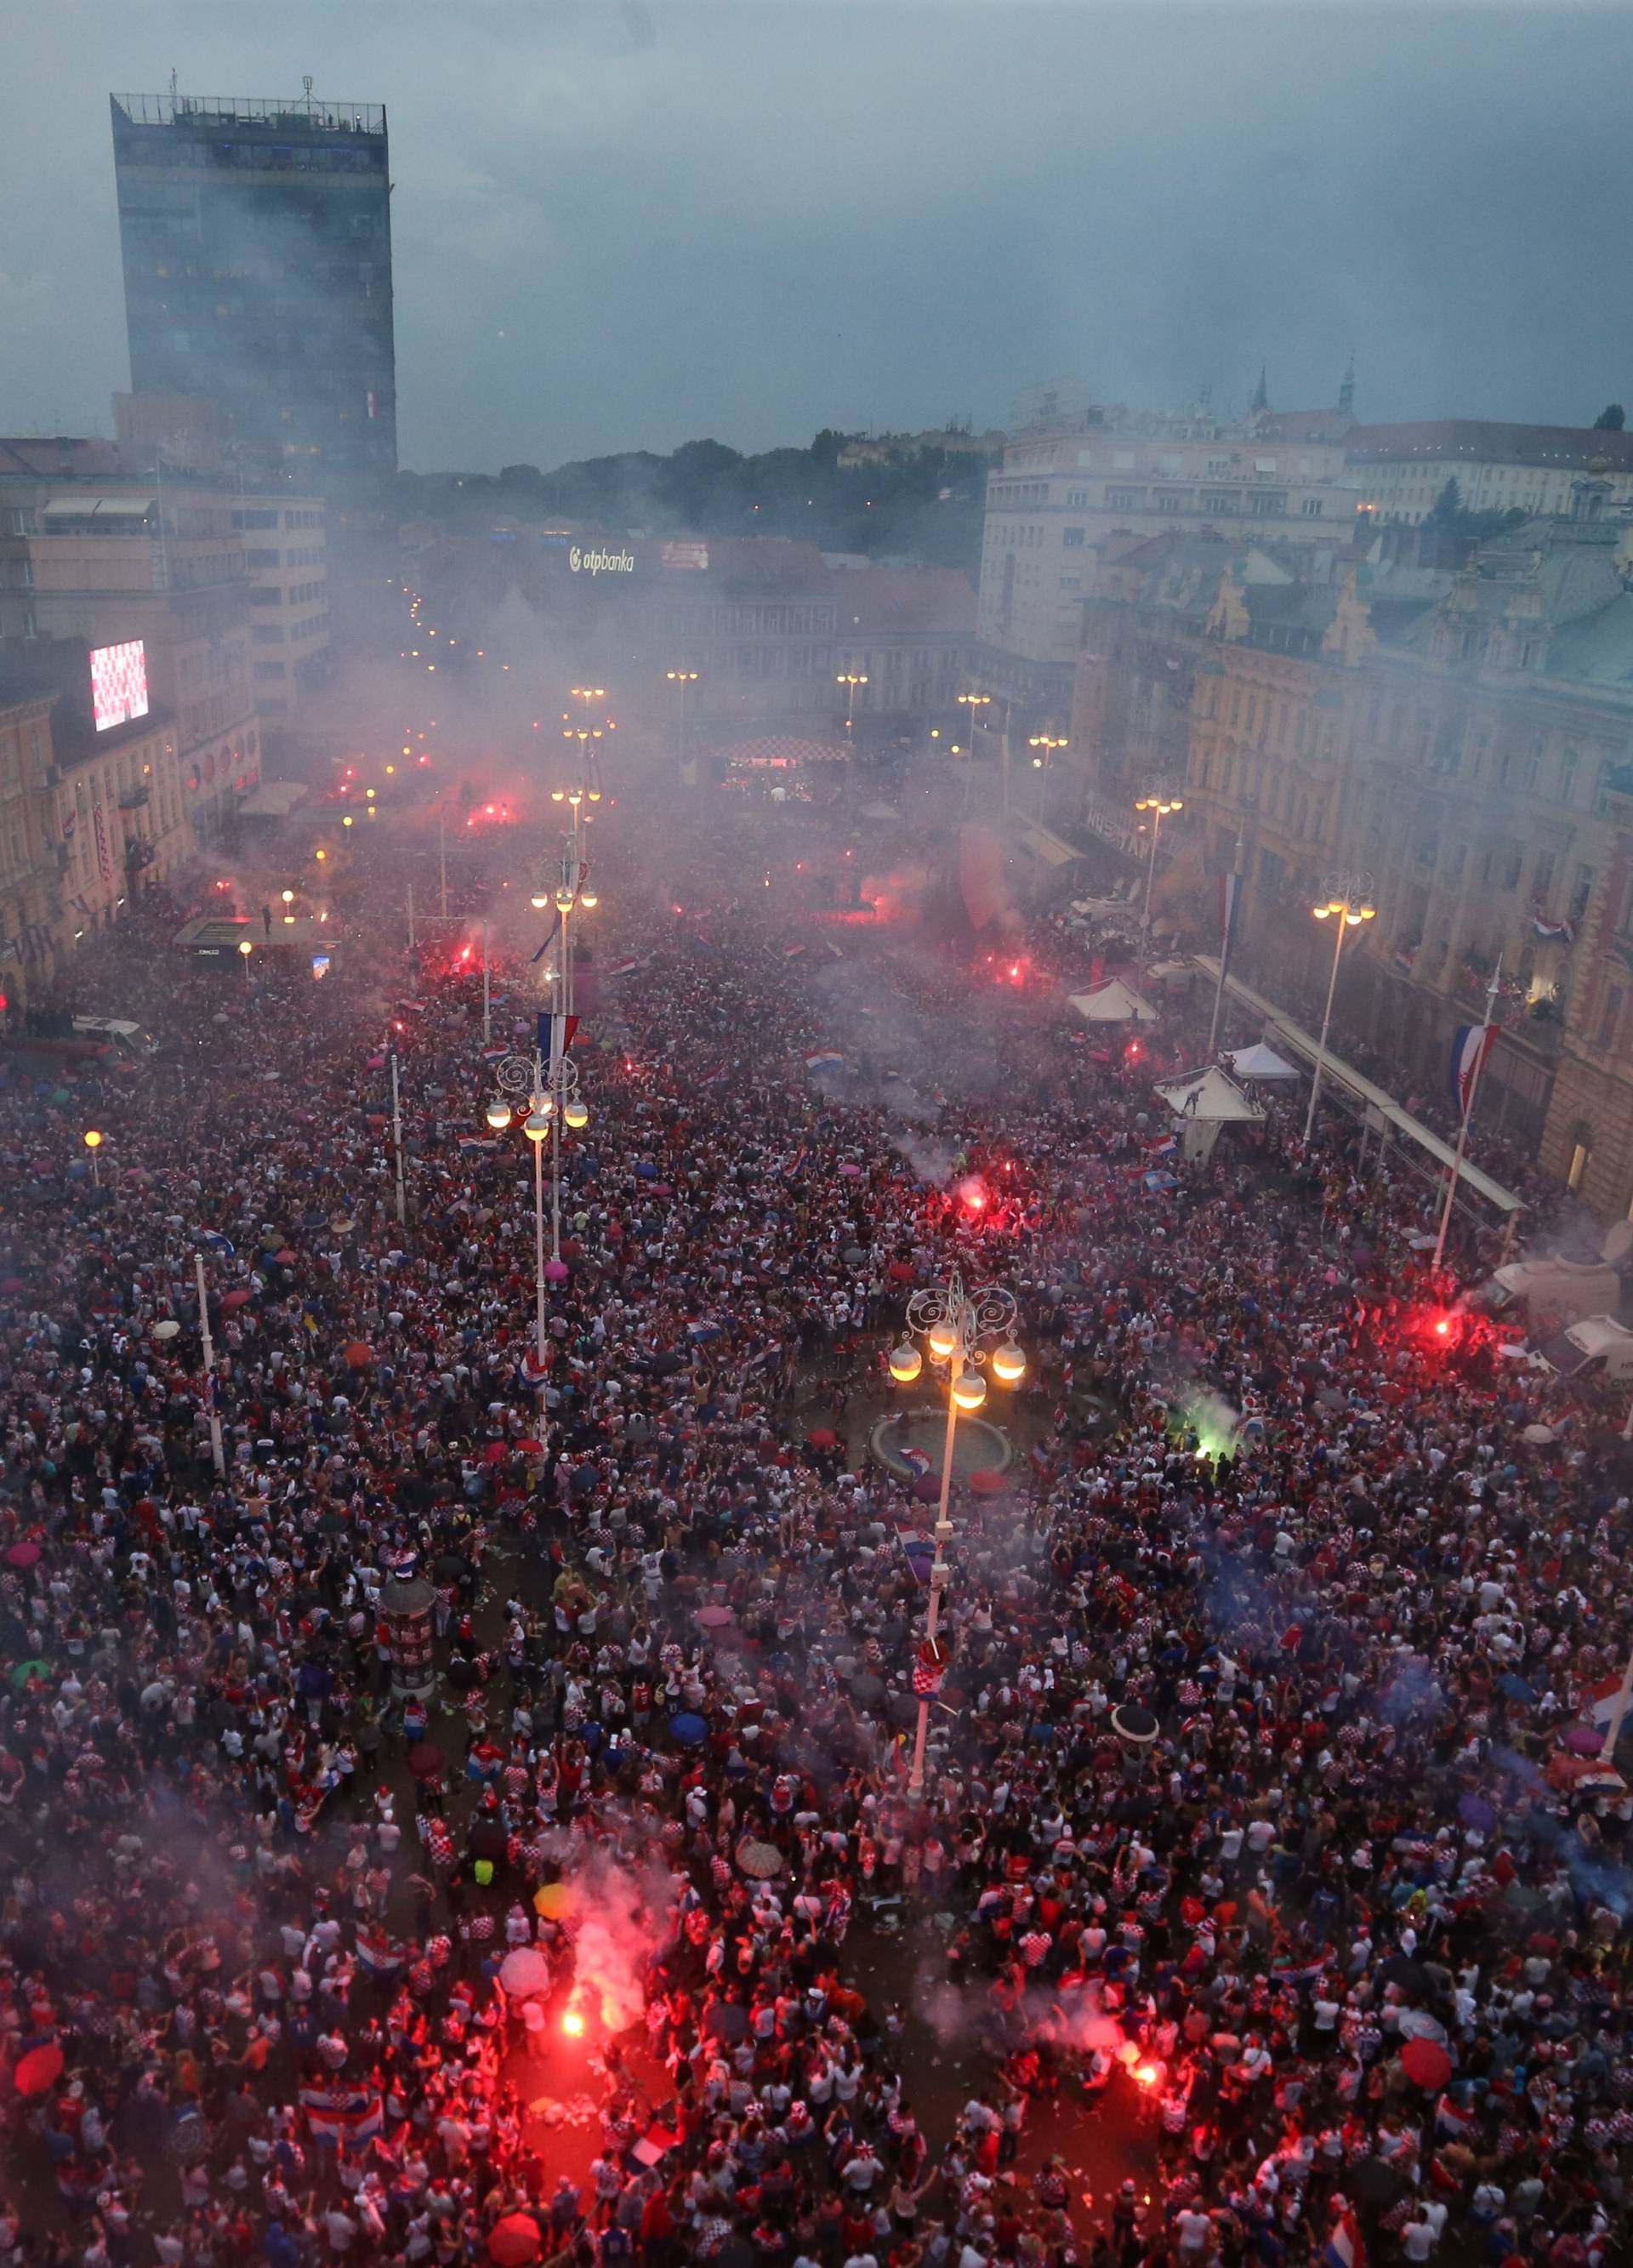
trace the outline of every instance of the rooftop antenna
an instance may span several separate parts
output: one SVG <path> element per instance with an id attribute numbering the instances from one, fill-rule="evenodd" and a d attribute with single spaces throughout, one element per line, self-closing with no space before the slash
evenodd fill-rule
<path id="1" fill-rule="evenodd" d="M 309 114 L 313 107 L 313 92 L 314 81 L 312 75 L 303 75 L 302 83 L 305 102 Z"/>

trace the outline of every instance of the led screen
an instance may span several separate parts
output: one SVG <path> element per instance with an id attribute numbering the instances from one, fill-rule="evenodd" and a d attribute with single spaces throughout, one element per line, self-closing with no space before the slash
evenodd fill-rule
<path id="1" fill-rule="evenodd" d="M 136 640 L 92 651 L 90 655 L 94 724 L 99 732 L 144 717 L 150 711 L 143 640 Z"/>

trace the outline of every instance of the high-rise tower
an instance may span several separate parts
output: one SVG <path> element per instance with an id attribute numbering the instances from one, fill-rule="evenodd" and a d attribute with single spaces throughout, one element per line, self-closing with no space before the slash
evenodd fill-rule
<path id="1" fill-rule="evenodd" d="M 320 485 L 327 475 L 395 469 L 396 441 L 387 136 L 384 107 L 316 101 L 308 81 L 299 100 L 120 95 L 110 97 L 133 392 L 213 396 L 246 468 Z"/>

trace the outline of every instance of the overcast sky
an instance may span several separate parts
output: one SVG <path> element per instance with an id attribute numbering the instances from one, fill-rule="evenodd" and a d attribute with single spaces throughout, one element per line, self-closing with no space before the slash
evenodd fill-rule
<path id="1" fill-rule="evenodd" d="M 1353 344 L 1364 417 L 1467 415 L 1587 423 L 1608 398 L 1633 401 L 1627 90 L 1633 82 L 1633 8 L 1543 6 L 1264 5 L 859 0 L 0 0 L 0 431 L 108 431 L 108 394 L 129 384 L 107 93 L 165 89 L 173 65 L 182 92 L 294 96 L 309 72 L 321 98 L 386 102 L 391 132 L 401 459 L 408 468 L 497 468 L 711 435 L 745 449 L 807 439 L 819 426 L 916 428 L 958 413 L 1002 424 L 1021 386 L 1071 375 L 1100 400 L 1173 407 L 1210 387 L 1217 408 L 1240 409 L 1266 362 L 1274 407 L 1329 403 Z"/>

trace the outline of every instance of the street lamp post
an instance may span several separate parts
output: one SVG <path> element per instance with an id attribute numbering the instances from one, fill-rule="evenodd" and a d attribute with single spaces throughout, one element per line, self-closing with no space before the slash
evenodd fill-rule
<path id="1" fill-rule="evenodd" d="M 688 688 L 698 681 L 699 674 L 696 670 L 672 669 L 666 672 L 666 680 L 678 688 L 678 719 L 676 769 L 682 784 L 693 784 L 686 777 L 688 769 L 687 703 Z"/>
<path id="2" fill-rule="evenodd" d="M 987 1388 L 980 1366 L 988 1362 L 999 1382 L 1012 1387 L 1025 1375 L 1026 1359 L 1012 1336 L 1018 1310 L 1013 1295 L 997 1285 L 967 1288 L 956 1270 L 947 1285 L 925 1287 L 908 1300 L 908 1333 L 924 1333 L 931 1362 L 946 1372 L 948 1389 L 947 1414 L 921 1676 L 916 1676 L 919 1708 L 908 1793 L 916 1801 L 923 1797 L 930 1703 L 939 1684 L 938 1642 L 942 1598 L 952 1573 L 945 1549 L 953 1534 L 949 1510 L 957 1421 L 960 1410 L 973 1414 L 985 1402 Z M 911 1384 L 920 1375 L 923 1359 L 907 1336 L 888 1359 L 891 1374 L 899 1384 Z M 996 1338 L 1001 1342 L 989 1356 L 982 1342 Z"/>
<path id="3" fill-rule="evenodd" d="M 1029 737 L 1029 747 L 1041 753 L 1033 757 L 1033 768 L 1041 770 L 1042 776 L 1040 806 L 1040 824 L 1047 824 L 1049 782 L 1055 754 L 1070 746 L 1069 740 L 1045 733 Z"/>
<path id="4" fill-rule="evenodd" d="M 1136 801 L 1135 809 L 1139 812 L 1151 814 L 1151 837 L 1143 907 L 1142 929 L 1149 945 L 1151 921 L 1151 903 L 1162 818 L 1183 809 L 1182 799 L 1159 791 Z"/>
<path id="5" fill-rule="evenodd" d="M 94 1187 L 99 1187 L 99 1152 L 104 1138 L 99 1130 L 87 1129 L 83 1137 L 84 1144 L 89 1153 Z"/>
<path id="6" fill-rule="evenodd" d="M 1335 919 L 1335 929 L 1334 952 L 1304 1133 L 1306 1147 L 1312 1138 L 1326 1059 L 1329 1028 L 1342 948 L 1348 931 L 1374 918 L 1377 909 L 1372 901 L 1372 883 L 1371 874 L 1341 870 L 1328 873 L 1323 884 L 1323 899 L 1311 909 L 1318 920 Z"/>
<path id="7" fill-rule="evenodd" d="M 972 691 L 955 696 L 958 703 L 967 709 L 968 717 L 968 765 L 966 775 L 967 791 L 964 801 L 965 810 L 968 809 L 973 785 L 976 727 L 982 721 L 982 712 L 992 703 L 992 696 L 982 693 Z"/>
<path id="8" fill-rule="evenodd" d="M 553 1046 L 548 1062 L 541 1049 L 504 1056 L 493 1066 L 497 1092 L 486 1107 L 487 1123 L 497 1133 L 511 1126 L 517 1101 L 525 1100 L 528 1108 L 522 1129 L 533 1148 L 535 1223 L 535 1285 L 537 1349 L 541 1364 L 547 1333 L 547 1273 L 542 1152 L 547 1138 L 553 1143 L 551 1267 L 560 1264 L 559 1127 L 563 1120 L 576 1131 L 588 1123 L 588 1109 L 577 1096 L 577 1071 L 563 1047 Z"/>

